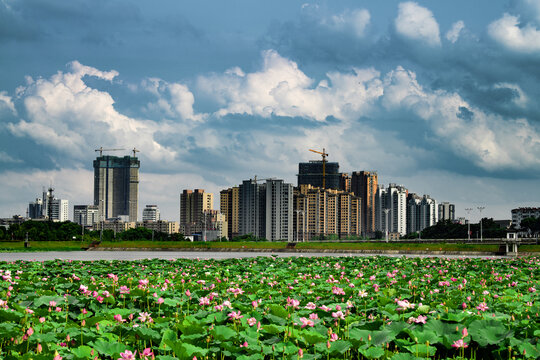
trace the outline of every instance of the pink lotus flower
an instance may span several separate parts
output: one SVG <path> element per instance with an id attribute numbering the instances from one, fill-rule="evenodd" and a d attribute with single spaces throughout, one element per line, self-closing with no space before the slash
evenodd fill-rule
<path id="1" fill-rule="evenodd" d="M 143 312 L 139 313 L 139 318 L 138 316 L 139 321 L 143 322 L 153 322 L 153 319 L 151 318 L 151 314 L 150 314 L 146 312 Z"/>
<path id="2" fill-rule="evenodd" d="M 58 304 L 54 301 L 50 301 L 49 304 L 50 307 L 54 307 Z"/>
<path id="3" fill-rule="evenodd" d="M 240 347 L 244 347 L 247 348 L 248 346 L 248 344 L 246 340 L 244 343 L 240 345 Z"/>
<path id="4" fill-rule="evenodd" d="M 54 360 L 62 360 L 62 357 L 57 353 L 56 353 L 53 359 Z"/>
<path id="5" fill-rule="evenodd" d="M 285 306 L 290 307 L 297 308 L 299 306 L 300 302 L 299 300 L 293 299 L 289 297 L 287 299 L 287 305 Z"/>
<path id="6" fill-rule="evenodd" d="M 300 320 L 302 323 L 301 328 L 303 328 L 307 326 L 312 327 L 315 325 L 313 320 L 308 319 L 304 317 L 300 318 Z"/>
<path id="7" fill-rule="evenodd" d="M 210 305 L 210 299 L 207 297 L 201 297 L 199 300 L 199 305 L 201 306 Z"/>
<path id="8" fill-rule="evenodd" d="M 309 302 L 305 307 L 305 309 L 313 310 L 316 309 L 316 305 L 312 302 Z"/>
<path id="9" fill-rule="evenodd" d="M 481 303 L 475 308 L 481 311 L 485 311 L 489 309 L 489 308 L 485 302 L 483 302 Z"/>
<path id="10" fill-rule="evenodd" d="M 151 349 L 152 348 L 145 348 L 139 355 L 142 360 L 144 358 L 146 360 L 148 356 L 154 358 L 154 355 Z"/>
<path id="11" fill-rule="evenodd" d="M 303 351 L 300 347 L 298 351 L 298 356 L 299 358 L 303 358 Z"/>
<path id="12" fill-rule="evenodd" d="M 467 348 L 468 346 L 469 345 L 462 340 L 464 339 L 460 339 L 456 341 L 454 341 L 454 342 L 451 346 L 455 348 Z"/>
<path id="13" fill-rule="evenodd" d="M 368 293 L 364 290 L 363 289 L 359 291 L 358 296 L 362 298 L 367 297 L 368 295 Z"/>
<path id="14" fill-rule="evenodd" d="M 164 303 L 164 299 L 161 297 L 156 300 L 156 301 L 158 305 L 162 305 L 160 304 Z"/>
<path id="15" fill-rule="evenodd" d="M 236 312 L 234 311 L 228 314 L 228 316 L 229 318 L 234 320 L 238 320 L 244 317 L 241 314 L 240 316 L 241 312 L 241 311 Z"/>
<path id="16" fill-rule="evenodd" d="M 42 352 L 43 348 L 42 350 L 42 345 L 39 343 L 38 342 L 36 349 L 36 351 L 38 354 Z"/>
<path id="17" fill-rule="evenodd" d="M 254 300 L 253 302 L 252 300 L 252 304 L 253 308 L 257 308 L 259 305 L 258 301 Z"/>
<path id="18" fill-rule="evenodd" d="M 191 293 L 189 289 L 185 291 L 185 295 L 189 297 L 191 297 Z"/>
<path id="19" fill-rule="evenodd" d="M 462 308 L 465 309 L 467 308 L 467 305 L 464 301 L 462 304 Z"/>
<path id="20" fill-rule="evenodd" d="M 26 332 L 28 336 L 31 336 L 34 332 L 33 328 L 31 326 Z"/>
<path id="21" fill-rule="evenodd" d="M 128 294 L 130 293 L 130 289 L 127 286 L 123 285 L 125 286 L 121 286 L 119 289 L 120 294 Z"/>
<path id="22" fill-rule="evenodd" d="M 113 319 L 119 322 L 125 322 L 126 320 L 122 318 L 123 317 L 119 314 L 116 314 L 116 316 L 115 314 L 113 318 L 115 318 Z"/>
<path id="23" fill-rule="evenodd" d="M 463 328 L 462 333 L 462 337 L 464 338 L 468 336 L 468 332 L 467 328 Z"/>
<path id="24" fill-rule="evenodd" d="M 338 312 L 333 312 L 332 315 L 333 318 L 345 319 L 345 317 L 342 311 L 336 311 Z"/>
<path id="25" fill-rule="evenodd" d="M 118 360 L 135 360 L 136 350 L 133 354 L 131 351 L 127 350 L 126 349 L 124 353 L 120 353 L 121 358 L 118 358 Z"/>
<path id="26" fill-rule="evenodd" d="M 533 293 L 537 291 L 536 290 L 534 287 L 530 287 L 528 290 L 528 291 Z"/>
<path id="27" fill-rule="evenodd" d="M 311 313 L 309 316 L 310 319 L 313 320 L 319 319 L 318 314 L 315 313 Z"/>
<path id="28" fill-rule="evenodd" d="M 247 322 L 250 327 L 255 325 L 257 322 L 256 318 L 252 317 L 252 318 L 247 319 Z"/>
<path id="29" fill-rule="evenodd" d="M 338 335 L 336 333 L 332 333 L 330 336 L 330 337 L 329 341 L 333 342 L 338 340 Z"/>
<path id="30" fill-rule="evenodd" d="M 332 293 L 336 295 L 345 295 L 345 293 L 343 289 L 335 286 L 332 289 Z"/>
<path id="31" fill-rule="evenodd" d="M 414 321 L 415 323 L 419 323 L 426 324 L 427 316 L 419 315 Z"/>
<path id="32" fill-rule="evenodd" d="M 397 304 L 398 306 L 397 311 L 400 311 L 409 309 L 413 309 L 415 306 L 416 305 L 408 302 L 410 301 L 406 300 L 402 300 L 404 301 L 398 300 L 397 299 Z"/>

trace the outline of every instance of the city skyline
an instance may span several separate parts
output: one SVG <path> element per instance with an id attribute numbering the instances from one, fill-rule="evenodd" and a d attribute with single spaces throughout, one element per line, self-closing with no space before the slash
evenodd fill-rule
<path id="1" fill-rule="evenodd" d="M 41 186 L 53 183 L 59 197 L 69 199 L 70 204 L 92 204 L 94 148 L 138 148 L 141 162 L 139 204 L 158 204 L 164 219 L 177 220 L 177 196 L 183 188 L 203 188 L 215 194 L 245 179 L 275 177 L 296 185 L 297 163 L 320 159 L 308 149 L 327 149 L 329 162 L 339 162 L 341 172 L 377 170 L 380 184 L 400 183 L 411 191 L 455 204 L 456 217 L 466 216 L 465 208 L 485 207 L 482 216 L 508 220 L 512 208 L 537 206 L 540 198 L 540 106 L 534 101 L 540 94 L 540 6 L 531 0 L 430 2 L 426 1 L 279 1 L 264 3 L 240 0 L 234 6 L 214 0 L 203 4 L 166 1 L 158 5 L 114 1 L 99 3 L 77 0 L 70 2 L 0 2 L 0 125 L 0 218 L 26 214 L 27 203 L 36 197 Z M 473 222 L 481 217 L 477 210 L 470 214 Z"/>

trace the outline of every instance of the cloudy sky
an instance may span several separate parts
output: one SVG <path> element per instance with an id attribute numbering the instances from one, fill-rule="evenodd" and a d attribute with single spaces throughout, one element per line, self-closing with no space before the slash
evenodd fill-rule
<path id="1" fill-rule="evenodd" d="M 455 203 L 458 216 L 465 216 L 465 207 L 486 206 L 482 215 L 499 219 L 509 218 L 512 207 L 539 205 L 540 191 L 540 0 L 491 1 L 487 0 L 419 1 L 415 2 L 383 1 L 207 0 L 203 1 L 41 0 L 0 0 L 0 217 L 26 213 L 27 204 L 40 194 L 42 186 L 54 185 L 58 197 L 70 199 L 70 205 L 93 203 L 93 151 L 100 146 L 141 150 L 140 212 L 145 204 L 158 204 L 165 220 L 178 220 L 180 190 L 199 187 L 215 193 L 253 177 L 277 177 L 296 184 L 297 163 L 318 158 L 307 150 L 326 148 L 330 161 L 339 161 L 341 171 L 377 170 L 382 184 L 399 183 L 416 193 Z M 478 210 L 470 215 L 473 220 L 479 218 Z"/>

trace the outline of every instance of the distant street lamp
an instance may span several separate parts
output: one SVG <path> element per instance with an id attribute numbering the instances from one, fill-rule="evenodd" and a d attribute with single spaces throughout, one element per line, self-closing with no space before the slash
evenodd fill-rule
<path id="1" fill-rule="evenodd" d="M 468 241 L 472 240 L 470 238 L 470 212 L 474 209 L 470 208 L 465 208 L 466 211 L 468 216 L 467 215 L 468 232 Z"/>
<path id="2" fill-rule="evenodd" d="M 482 214 L 481 216 L 482 210 L 486 209 L 485 208 L 484 206 L 480 206 L 476 208 L 479 210 L 480 214 L 480 240 L 483 241 L 483 237 L 482 222 Z"/>

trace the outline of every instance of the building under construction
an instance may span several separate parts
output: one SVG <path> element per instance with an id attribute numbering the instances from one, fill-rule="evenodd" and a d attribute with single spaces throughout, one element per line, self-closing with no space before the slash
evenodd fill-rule
<path id="1" fill-rule="evenodd" d="M 103 155 L 103 151 L 109 151 L 105 149 L 98 149 L 100 156 L 93 161 L 94 173 L 94 204 L 99 207 L 100 221 L 111 218 L 115 218 L 124 216 L 128 216 L 130 222 L 136 222 L 138 211 L 138 195 L 140 162 L 135 155 L 138 150 L 133 149 L 133 156 L 126 156 L 120 157 L 108 155 Z M 120 149 L 111 149 L 110 151 L 116 150 Z"/>

